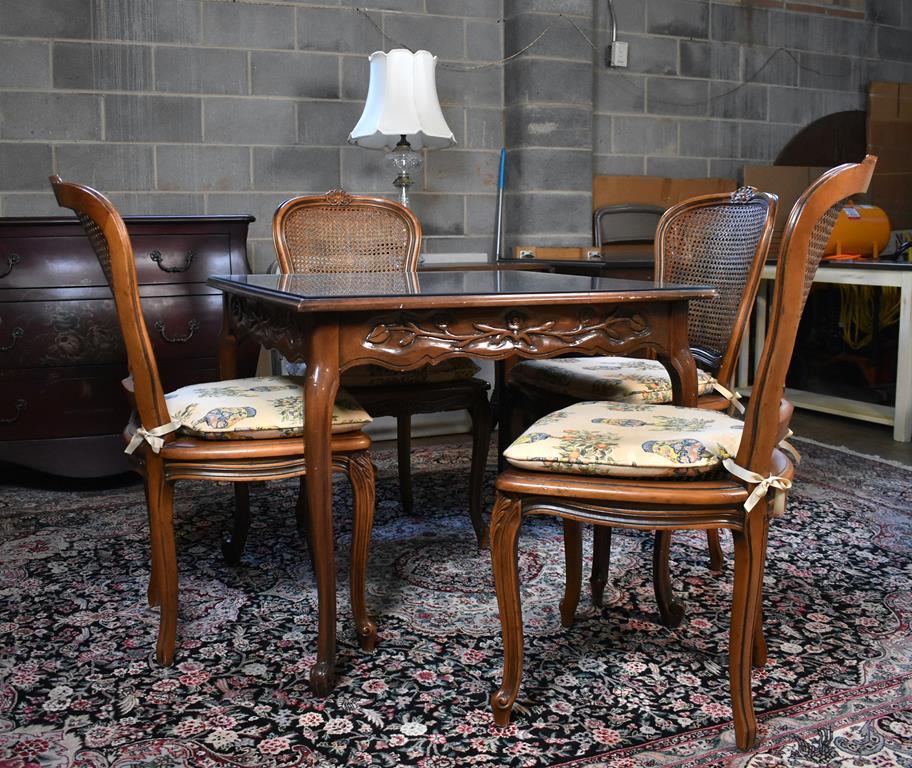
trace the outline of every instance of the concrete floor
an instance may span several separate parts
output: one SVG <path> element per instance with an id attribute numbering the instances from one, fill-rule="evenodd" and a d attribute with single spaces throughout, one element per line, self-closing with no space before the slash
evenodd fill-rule
<path id="1" fill-rule="evenodd" d="M 912 443 L 895 442 L 892 438 L 892 426 L 876 424 L 803 410 L 796 410 L 792 418 L 791 427 L 797 437 L 805 437 L 835 446 L 844 446 L 860 453 L 869 454 L 912 465 Z"/>

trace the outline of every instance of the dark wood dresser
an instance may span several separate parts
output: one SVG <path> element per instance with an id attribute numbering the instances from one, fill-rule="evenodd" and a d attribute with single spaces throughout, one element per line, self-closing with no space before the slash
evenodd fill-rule
<path id="1" fill-rule="evenodd" d="M 70 477 L 94 477 L 126 471 L 121 434 L 130 412 L 120 382 L 129 372 L 111 294 L 96 256 L 76 218 L 0 218 L 0 460 Z M 217 379 L 217 344 L 221 326 L 222 296 L 204 283 L 211 274 L 247 274 L 246 239 L 251 215 L 229 216 L 125 217 L 136 259 L 143 310 L 166 391 L 191 383 Z M 248 346 L 239 357 L 239 375 L 254 375 L 257 349 Z"/>

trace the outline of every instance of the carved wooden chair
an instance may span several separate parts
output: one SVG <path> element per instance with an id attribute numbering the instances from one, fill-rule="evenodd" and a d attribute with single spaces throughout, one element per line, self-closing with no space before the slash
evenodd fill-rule
<path id="1" fill-rule="evenodd" d="M 767 658 L 760 611 L 769 518 L 781 514 L 793 471 L 789 459 L 775 447 L 786 429 L 791 407 L 781 399 L 800 317 L 817 267 L 843 199 L 866 190 L 877 159 L 869 155 L 862 163 L 844 165 L 827 172 L 808 188 L 792 209 L 782 240 L 769 329 L 744 421 L 720 412 L 674 406 L 604 402 L 578 403 L 537 421 L 505 451 L 506 458 L 513 466 L 500 474 L 491 522 L 492 557 L 505 656 L 502 685 L 491 698 L 496 723 L 506 725 L 518 692 L 523 666 L 523 633 L 517 567 L 517 547 L 520 524 L 526 515 L 545 514 L 563 517 L 569 575 L 560 614 L 565 627 L 572 623 L 581 587 L 581 523 L 639 529 L 657 529 L 663 539 L 676 529 L 731 529 L 735 546 L 734 583 L 729 645 L 729 674 L 737 745 L 746 751 L 755 743 L 757 727 L 750 684 L 751 662 L 762 666 Z"/>
<path id="2" fill-rule="evenodd" d="M 380 198 L 350 195 L 339 188 L 320 196 L 299 196 L 281 203 L 273 218 L 273 233 L 280 273 L 327 273 L 350 272 L 400 273 L 416 275 L 421 238 L 421 224 L 410 210 L 396 202 Z M 480 545 L 486 545 L 487 530 L 482 521 L 483 481 L 491 430 L 491 419 L 486 382 L 474 377 L 479 369 L 472 361 L 462 359 L 446 361 L 414 371 L 400 372 L 373 365 L 360 367 L 342 374 L 342 384 L 373 417 L 392 416 L 397 418 L 398 470 L 402 505 L 406 514 L 412 514 L 413 504 L 410 471 L 411 415 L 467 409 L 471 418 L 473 438 L 470 480 L 470 518 Z"/>
<path id="3" fill-rule="evenodd" d="M 125 225 L 112 203 L 96 190 L 50 177 L 59 205 L 75 211 L 95 251 L 113 294 L 117 315 L 127 353 L 129 375 L 123 386 L 135 410 L 124 432 L 131 467 L 143 477 L 149 514 L 151 563 L 148 597 L 150 605 L 161 605 L 156 655 L 158 662 L 168 666 L 174 658 L 178 604 L 178 583 L 173 521 L 173 493 L 176 480 L 232 481 L 236 494 L 234 546 L 243 548 L 249 522 L 248 482 L 297 477 L 305 474 L 302 389 L 293 380 L 281 377 L 233 379 L 236 368 L 231 337 L 224 335 L 219 353 L 221 374 L 230 380 L 184 387 L 165 394 L 142 311 L 133 251 Z M 351 602 L 361 647 L 373 649 L 377 632 L 366 611 L 364 595 L 366 562 L 374 509 L 374 471 L 368 451 L 371 439 L 360 430 L 371 418 L 348 394 L 340 393 L 333 413 L 333 468 L 348 475 L 352 485 L 354 502 L 354 527 L 351 569 Z"/>
<path id="4" fill-rule="evenodd" d="M 700 196 L 682 202 L 664 212 L 655 233 L 656 282 L 706 284 L 717 288 L 717 298 L 691 302 L 688 329 L 692 352 L 698 364 L 699 407 L 714 410 L 727 409 L 733 396 L 731 389 L 741 342 L 755 300 L 772 233 L 777 205 L 777 196 L 744 187 L 736 192 Z M 510 369 L 509 384 L 514 402 L 527 413 L 536 417 L 582 400 L 613 400 L 621 403 L 672 403 L 671 381 L 664 367 L 655 360 L 615 357 L 577 358 L 525 361 Z M 591 589 L 593 602 L 600 606 L 607 575 L 609 548 L 606 529 L 595 533 L 592 567 Z M 717 531 L 707 531 L 711 569 L 720 570 L 724 562 Z M 675 611 L 662 617 L 670 625 L 675 625 L 682 617 Z"/>

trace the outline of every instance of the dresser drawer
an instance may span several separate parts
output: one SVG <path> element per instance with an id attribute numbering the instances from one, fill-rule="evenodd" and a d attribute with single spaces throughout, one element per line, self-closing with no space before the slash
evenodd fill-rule
<path id="1" fill-rule="evenodd" d="M 105 286 L 107 283 L 97 258 L 85 235 L 75 233 L 71 236 L 43 237 L 0 237 L 0 288 L 71 287 Z M 204 283 L 209 276 L 215 274 L 232 274 L 229 238 L 227 234 L 204 234 L 186 233 L 177 235 L 143 234 L 131 236 L 140 284 Z"/>
<path id="2" fill-rule="evenodd" d="M 83 300 L 19 302 L 0 303 L 0 368 L 12 369 L 125 363 L 125 351 L 115 312 L 114 301 L 110 300 Z M 160 361 L 215 356 L 221 325 L 222 298 L 218 295 L 180 296 L 147 298 L 141 303 L 156 357 Z"/>
<path id="3" fill-rule="evenodd" d="M 112 434 L 122 431 L 129 416 L 130 409 L 117 376 L 50 376 L 45 375 L 0 381 L 0 441 Z"/>

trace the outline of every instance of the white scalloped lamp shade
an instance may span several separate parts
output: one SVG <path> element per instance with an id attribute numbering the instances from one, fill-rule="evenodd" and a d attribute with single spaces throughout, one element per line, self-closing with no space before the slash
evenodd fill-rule
<path id="1" fill-rule="evenodd" d="M 394 49 L 388 53 L 376 52 L 370 55 L 370 78 L 364 111 L 348 139 L 350 143 L 373 149 L 394 148 L 403 134 L 414 150 L 444 148 L 455 144 L 455 138 L 442 113 L 437 94 L 435 78 L 436 58 L 425 49 L 413 53 L 404 49 Z"/>

